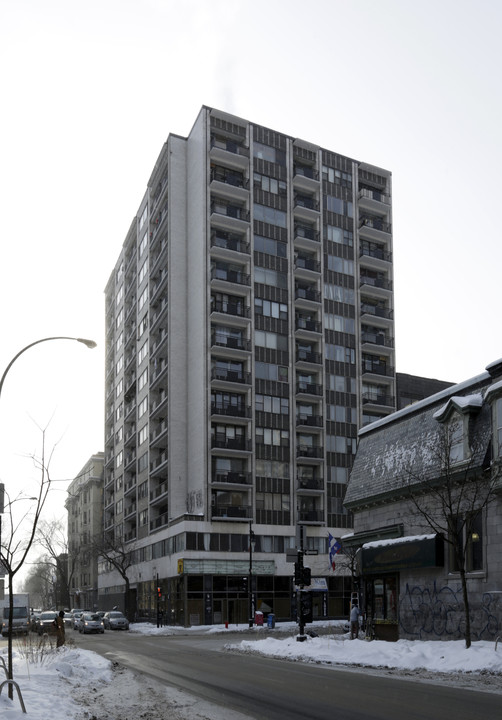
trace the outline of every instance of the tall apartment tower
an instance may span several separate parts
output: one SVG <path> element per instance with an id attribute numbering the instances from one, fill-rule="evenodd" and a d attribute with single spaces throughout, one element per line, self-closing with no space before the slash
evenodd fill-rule
<path id="1" fill-rule="evenodd" d="M 162 149 L 106 290 L 106 346 L 105 533 L 132 552 L 130 609 L 147 616 L 158 605 L 169 620 L 186 624 L 246 620 L 249 594 L 255 609 L 272 610 L 278 618 L 290 617 L 294 589 L 292 564 L 286 561 L 286 551 L 299 546 L 301 533 L 313 575 L 312 593 L 316 617 L 344 614 L 344 578 L 330 569 L 327 556 L 328 530 L 339 537 L 352 526 L 342 502 L 355 451 L 358 428 L 395 410 L 395 392 L 391 209 L 391 173 L 206 106 L 202 108 L 188 137 L 170 135 Z M 104 565 L 99 579 L 101 604 L 120 604 L 125 581 Z M 246 580 L 252 562 L 252 594 Z"/>

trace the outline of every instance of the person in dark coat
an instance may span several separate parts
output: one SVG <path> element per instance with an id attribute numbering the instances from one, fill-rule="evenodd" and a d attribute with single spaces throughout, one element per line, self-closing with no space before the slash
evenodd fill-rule
<path id="1" fill-rule="evenodd" d="M 65 643 L 65 631 L 64 616 L 64 612 L 65 611 L 61 610 L 58 615 L 55 621 L 57 630 L 57 642 L 56 646 L 59 647 L 63 646 Z"/>

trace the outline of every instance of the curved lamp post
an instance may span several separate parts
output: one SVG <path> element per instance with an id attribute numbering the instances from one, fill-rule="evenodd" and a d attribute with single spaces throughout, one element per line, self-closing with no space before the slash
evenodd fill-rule
<path id="1" fill-rule="evenodd" d="M 0 397 L 2 392 L 4 381 L 10 369 L 14 363 L 24 352 L 38 344 L 55 340 L 69 340 L 78 342 L 83 344 L 90 349 L 94 349 L 97 345 L 93 340 L 64 336 L 56 336 L 52 337 L 48 337 L 37 340 L 29 344 L 20 350 L 11 360 L 6 367 L 0 380 Z M 12 616 L 13 612 L 12 577 L 10 575 L 9 592 L 9 622 L 8 645 L 8 679 L 12 681 Z M 12 685 L 9 685 L 9 698 L 12 699 Z M 32 537 L 30 541 L 30 545 L 33 538 L 34 528 L 33 529 Z M 0 526 L 0 534 L 1 532 L 1 524 Z"/>
<path id="2" fill-rule="evenodd" d="M 90 349 L 96 348 L 97 344 L 92 340 L 81 338 L 77 338 L 65 336 L 57 336 L 53 337 L 43 338 L 29 344 L 19 351 L 12 359 L 7 366 L 0 380 L 0 397 L 5 379 L 10 369 L 14 363 L 22 354 L 35 345 L 45 342 L 56 340 L 69 340 L 78 342 L 83 344 Z"/>

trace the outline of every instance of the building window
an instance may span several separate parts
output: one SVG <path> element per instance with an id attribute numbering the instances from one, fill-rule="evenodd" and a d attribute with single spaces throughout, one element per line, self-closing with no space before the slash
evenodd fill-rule
<path id="1" fill-rule="evenodd" d="M 465 458 L 464 417 L 454 416 L 448 425 L 447 438 L 450 463 L 454 464 L 463 461 Z"/>
<path id="2" fill-rule="evenodd" d="M 255 408 L 257 412 L 267 412 L 277 414 L 282 414 L 287 415 L 289 411 L 289 399 L 272 396 L 257 394 L 255 397 Z"/>
<path id="3" fill-rule="evenodd" d="M 148 425 L 146 425 L 140 429 L 139 434 L 139 445 L 140 445 L 146 441 L 148 437 Z"/>
<path id="4" fill-rule="evenodd" d="M 148 509 L 145 509 L 139 512 L 139 525 L 141 526 L 145 526 L 148 522 Z"/>
<path id="5" fill-rule="evenodd" d="M 277 319 L 287 320 L 288 314 L 287 304 L 270 301 L 255 297 L 255 311 L 256 315 L 261 315 Z"/>
<path id="6" fill-rule="evenodd" d="M 289 447 L 289 431 L 285 430 L 274 430 L 270 428 L 256 427 L 256 440 L 257 444 L 269 445 L 279 447 Z"/>
<path id="7" fill-rule="evenodd" d="M 272 286 L 284 289 L 287 289 L 287 274 L 273 270 L 259 267 L 255 267 L 254 272 L 254 282 Z"/>
<path id="8" fill-rule="evenodd" d="M 257 379 L 270 380 L 281 382 L 288 382 L 288 367 L 284 366 L 280 366 L 272 364 L 260 362 L 255 362 L 255 376 Z"/>
<path id="9" fill-rule="evenodd" d="M 254 207 L 254 220 L 264 222 L 278 227 L 287 228 L 287 214 L 280 210 L 263 205 L 255 204 Z"/>
<path id="10" fill-rule="evenodd" d="M 466 572 L 474 572 L 483 570 L 483 533 L 482 512 L 471 513 L 464 517 L 458 517 L 453 520 L 456 527 L 458 547 L 463 548 L 465 555 L 465 568 Z M 459 572 L 459 567 L 457 558 L 454 550 L 453 539 L 450 539 L 450 572 Z"/>

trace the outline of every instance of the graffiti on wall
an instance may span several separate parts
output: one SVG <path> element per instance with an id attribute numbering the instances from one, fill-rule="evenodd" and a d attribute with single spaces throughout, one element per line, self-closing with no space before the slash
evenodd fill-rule
<path id="1" fill-rule="evenodd" d="M 399 622 L 402 633 L 410 638 L 427 639 L 458 639 L 465 636 L 465 628 L 464 605 L 460 583 L 455 587 L 447 585 L 439 587 L 435 581 L 432 585 L 418 586 L 406 585 L 406 589 L 399 602 Z M 499 635 L 502 627 L 502 593 L 484 592 L 482 596 L 476 595 L 470 598 L 470 612 L 471 634 L 473 640 L 492 639 Z"/>

